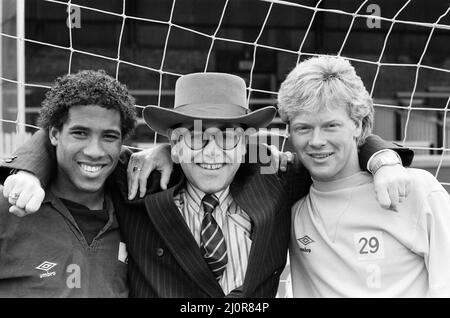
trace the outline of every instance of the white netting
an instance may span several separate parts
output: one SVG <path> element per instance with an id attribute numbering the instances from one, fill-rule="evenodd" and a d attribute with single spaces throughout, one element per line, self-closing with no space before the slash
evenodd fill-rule
<path id="1" fill-rule="evenodd" d="M 254 40 L 249 41 L 237 32 L 223 32 L 225 18 L 237 8 L 235 0 L 215 1 L 210 3 L 220 12 L 218 20 L 212 32 L 205 32 L 191 24 L 185 25 L 174 20 L 175 9 L 184 1 L 171 1 L 169 19 L 147 18 L 127 13 L 127 8 L 134 0 L 123 0 L 121 12 L 109 11 L 90 6 L 90 1 L 82 1 L 32 0 L 64 7 L 65 15 L 60 18 L 65 22 L 73 7 L 79 8 L 82 13 L 86 13 L 111 16 L 121 21 L 120 28 L 118 44 L 114 52 L 98 53 L 78 48 L 73 35 L 74 29 L 68 28 L 69 45 L 64 46 L 20 36 L 2 30 L 1 35 L 2 39 L 36 45 L 66 52 L 69 56 L 66 72 L 73 72 L 73 55 L 81 55 L 100 59 L 107 63 L 115 63 L 115 74 L 111 74 L 132 88 L 120 74 L 122 68 L 129 67 L 157 75 L 159 82 L 155 93 L 157 97 L 155 104 L 159 106 L 165 93 L 174 87 L 165 87 L 163 77 L 168 76 L 175 78 L 183 74 L 167 66 L 175 63 L 167 53 L 172 33 L 181 31 L 194 37 L 201 37 L 209 42 L 209 48 L 205 50 L 203 71 L 211 71 L 211 61 L 214 56 L 214 49 L 219 44 L 240 45 L 250 51 L 248 71 L 248 97 L 250 103 L 255 102 L 254 94 L 258 94 L 271 97 L 259 101 L 272 105 L 276 100 L 278 86 L 267 89 L 258 87 L 255 83 L 255 67 L 259 61 L 258 53 L 270 51 L 282 55 L 297 56 L 290 69 L 304 57 L 321 55 L 314 52 L 309 52 L 305 47 L 311 33 L 318 33 L 320 29 L 315 28 L 317 15 L 325 13 L 351 19 L 344 38 L 337 51 L 325 53 L 343 56 L 362 67 L 377 69 L 370 82 L 364 82 L 374 98 L 376 110 L 393 110 L 397 113 L 396 129 L 401 132 L 394 138 L 420 153 L 436 153 L 430 161 L 434 166 L 434 173 L 439 179 L 439 171 L 446 162 L 449 146 L 447 135 L 447 112 L 450 100 L 450 92 L 444 89 L 450 85 L 447 80 L 443 91 L 429 91 L 425 93 L 417 89 L 421 76 L 421 72 L 430 71 L 446 78 L 450 72 L 448 64 L 441 66 L 427 65 L 424 61 L 429 45 L 437 31 L 444 34 L 450 31 L 449 25 L 445 23 L 450 7 L 442 6 L 443 10 L 437 13 L 435 21 L 429 22 L 414 21 L 403 14 L 415 1 L 406 1 L 389 17 L 383 15 L 383 10 L 379 16 L 367 13 L 368 1 L 359 1 L 352 11 L 339 8 L 341 1 L 334 2 L 336 7 L 324 8 L 326 1 L 284 1 L 270 0 L 252 1 L 266 4 L 264 17 L 259 17 Z M 126 24 L 132 21 L 144 24 L 159 25 L 167 29 L 163 46 L 157 49 L 162 51 L 159 66 L 150 66 L 121 55 Z M 366 59 L 345 54 L 346 45 L 353 33 L 355 22 L 368 19 L 390 25 L 385 34 L 380 54 L 374 59 Z M 298 50 L 288 49 L 279 45 L 271 45 L 260 39 L 264 38 L 269 19 L 280 18 L 275 11 L 288 8 L 290 10 L 305 10 L 311 13 L 307 28 L 302 30 L 294 29 L 285 31 L 290 38 L 298 36 Z M 395 62 L 385 61 L 386 51 L 393 30 L 397 25 L 422 28 L 422 36 L 426 36 L 425 44 L 420 52 L 413 52 L 420 58 L 414 64 L 409 61 Z M 386 80 L 380 78 L 380 70 L 385 68 L 414 70 L 414 74 L 410 74 L 413 85 L 397 97 L 388 101 L 376 95 L 376 87 Z M 49 84 L 41 84 L 6 76 L 2 74 L 0 78 L 4 83 L 15 84 L 26 89 L 47 88 Z M 23 112 L 17 112 L 17 116 L 14 120 L 0 115 L 0 122 L 36 129 L 34 123 L 26 121 Z M 428 96 L 440 96 L 441 100 L 445 98 L 445 105 L 437 106 L 430 104 L 416 103 L 424 100 L 429 103 L 435 102 Z M 426 134 L 440 134 L 438 142 L 427 140 L 428 136 L 422 136 L 429 130 Z M 450 185 L 450 179 L 440 179 L 441 184 Z M 426 127 L 421 130 L 415 127 L 425 123 Z M 145 105 L 136 105 L 139 109 Z M 67 19 L 70 26 L 72 19 Z M 215 61 L 217 66 L 222 61 Z M 192 1 L 194 6 L 198 2 Z M 374 28 L 373 32 L 380 31 Z M 84 68 L 78 65 L 77 69 Z"/>

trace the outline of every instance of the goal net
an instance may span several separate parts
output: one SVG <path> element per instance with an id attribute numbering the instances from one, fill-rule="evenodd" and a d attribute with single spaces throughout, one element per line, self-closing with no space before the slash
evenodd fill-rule
<path id="1" fill-rule="evenodd" d="M 37 114 L 45 92 L 57 76 L 83 69 L 104 69 L 128 87 L 136 98 L 139 115 L 145 105 L 172 106 L 175 80 L 186 73 L 215 71 L 233 73 L 246 79 L 250 108 L 255 109 L 269 105 L 276 105 L 278 87 L 289 71 L 302 59 L 323 54 L 342 56 L 350 60 L 361 77 L 374 100 L 375 112 L 375 133 L 387 140 L 395 141 L 416 150 L 416 158 L 412 165 L 431 171 L 446 188 L 450 190 L 450 166 L 447 111 L 450 103 L 450 9 L 448 1 L 406 0 L 402 1 L 278 0 L 84 0 L 1 0 L 0 5 L 0 80 L 0 158 L 8 155 L 35 131 Z M 138 148 L 147 147 L 163 140 L 145 127 L 141 119 L 131 140 L 126 142 L 129 147 Z M 269 128 L 283 132 L 285 126 L 277 117 Z"/>

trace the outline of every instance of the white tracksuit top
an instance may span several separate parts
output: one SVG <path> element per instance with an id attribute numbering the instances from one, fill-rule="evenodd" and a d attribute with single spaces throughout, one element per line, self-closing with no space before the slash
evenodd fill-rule
<path id="1" fill-rule="evenodd" d="M 372 176 L 364 171 L 347 178 L 327 183 L 314 181 L 309 194 L 295 204 L 292 210 L 292 222 L 290 254 L 293 293 L 295 297 L 450 297 L 450 196 L 432 175 L 425 170 L 408 169 L 413 181 L 411 191 L 408 197 L 399 207 L 398 212 L 381 208 L 376 199 Z"/>

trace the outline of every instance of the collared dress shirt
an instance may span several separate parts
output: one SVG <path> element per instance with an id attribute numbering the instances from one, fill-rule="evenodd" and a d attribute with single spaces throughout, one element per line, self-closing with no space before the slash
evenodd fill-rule
<path id="1" fill-rule="evenodd" d="M 251 238 L 251 234 L 252 226 L 250 217 L 236 204 L 231 195 L 229 187 L 215 194 L 219 200 L 219 204 L 213 212 L 213 216 L 221 229 L 225 238 L 227 249 L 228 259 L 228 263 L 223 275 L 219 281 L 219 283 L 225 294 L 243 285 L 247 268 L 250 251 L 252 243 Z M 201 227 L 204 214 L 201 204 L 202 199 L 205 193 L 196 188 L 187 181 L 186 188 L 180 191 L 174 198 L 175 203 L 179 209 L 191 232 L 200 248 L 201 236 Z"/>

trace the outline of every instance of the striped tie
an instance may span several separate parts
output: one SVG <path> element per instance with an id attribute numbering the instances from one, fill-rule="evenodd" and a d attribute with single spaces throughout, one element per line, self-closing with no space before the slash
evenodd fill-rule
<path id="1" fill-rule="evenodd" d="M 209 267 L 218 281 L 221 277 L 226 267 L 228 260 L 225 240 L 222 232 L 212 215 L 212 213 L 219 202 L 218 198 L 213 194 L 206 194 L 202 200 L 202 204 L 204 211 L 204 217 L 202 222 L 201 235 L 201 249 L 205 259 Z"/>

